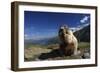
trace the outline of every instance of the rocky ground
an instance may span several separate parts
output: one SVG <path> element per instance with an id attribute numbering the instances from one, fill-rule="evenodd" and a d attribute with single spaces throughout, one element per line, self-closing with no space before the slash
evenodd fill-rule
<path id="1" fill-rule="evenodd" d="M 27 61 L 33 61 L 46 60 L 57 60 L 70 59 L 85 59 L 90 58 L 90 51 L 88 48 L 80 49 L 82 48 L 78 49 L 78 55 L 67 56 L 60 54 L 62 53 L 58 50 L 60 49 L 50 49 L 50 46 L 48 50 L 48 48 L 34 47 L 31 47 L 29 48 L 24 50 L 25 54 L 24 57 L 26 62 Z"/>

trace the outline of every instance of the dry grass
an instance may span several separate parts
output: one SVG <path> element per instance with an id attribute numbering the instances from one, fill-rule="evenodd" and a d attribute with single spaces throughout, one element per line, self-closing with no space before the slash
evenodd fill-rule
<path id="1" fill-rule="evenodd" d="M 47 53 L 51 51 L 50 49 L 46 49 L 38 46 L 33 47 L 35 46 L 32 46 L 24 50 L 25 55 L 24 53 L 24 55 L 26 60 L 31 61 L 29 60 L 34 60 L 42 53 Z"/>
<path id="2" fill-rule="evenodd" d="M 32 45 L 27 48 L 25 48 L 24 52 L 25 54 L 24 55 L 25 61 L 36 61 L 40 54 L 41 55 L 43 53 L 48 53 L 53 50 L 56 49 L 60 48 L 59 47 L 59 45 L 57 44 L 52 44 L 50 45 L 45 46 L 37 45 Z M 81 53 L 79 56 L 69 56 L 65 57 L 67 56 L 54 58 L 50 58 L 47 60 L 56 60 L 69 59 L 81 59 L 81 55 L 83 54 L 85 49 L 90 49 L 90 45 L 91 44 L 82 42 L 80 43 L 79 44 L 79 49 Z"/>

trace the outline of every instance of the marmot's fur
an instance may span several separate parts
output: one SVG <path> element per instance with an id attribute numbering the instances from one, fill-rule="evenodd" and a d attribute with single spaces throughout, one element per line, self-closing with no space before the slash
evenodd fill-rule
<path id="1" fill-rule="evenodd" d="M 61 48 L 64 52 L 64 54 L 70 56 L 74 54 L 75 56 L 77 53 L 78 43 L 77 39 L 73 34 L 73 33 L 69 28 L 65 26 L 61 26 L 59 30 L 59 37 L 61 42 L 60 43 L 60 50 Z"/>

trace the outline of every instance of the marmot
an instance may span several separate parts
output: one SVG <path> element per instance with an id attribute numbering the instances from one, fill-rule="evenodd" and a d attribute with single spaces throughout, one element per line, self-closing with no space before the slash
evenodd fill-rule
<path id="1" fill-rule="evenodd" d="M 73 55 L 77 55 L 78 42 L 76 37 L 74 35 L 72 31 L 66 26 L 61 26 L 59 30 L 59 34 L 58 32 L 60 40 L 60 48 L 64 53 L 64 55 L 69 56 Z"/>

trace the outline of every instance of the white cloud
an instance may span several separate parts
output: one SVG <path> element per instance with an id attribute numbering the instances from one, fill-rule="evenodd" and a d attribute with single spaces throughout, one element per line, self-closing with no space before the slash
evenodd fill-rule
<path id="1" fill-rule="evenodd" d="M 87 23 L 82 26 L 85 27 L 91 24 Z"/>
<path id="2" fill-rule="evenodd" d="M 25 40 L 29 40 L 30 38 L 28 34 L 24 34 L 24 38 Z"/>
<path id="3" fill-rule="evenodd" d="M 34 35 L 34 33 L 32 34 L 24 34 L 24 39 L 27 40 L 40 40 L 46 38 L 51 38 L 55 36 L 56 36 L 55 32 L 48 33 L 46 36 L 44 31 L 44 33 L 41 33 L 44 35 L 40 35 L 37 31 Z"/>
<path id="4" fill-rule="evenodd" d="M 78 29 L 75 27 L 71 27 L 70 30 L 72 30 L 74 32 Z"/>
<path id="5" fill-rule="evenodd" d="M 71 27 L 70 30 L 73 30 L 71 31 L 75 32 L 79 30 L 83 28 L 81 27 Z"/>
<path id="6" fill-rule="evenodd" d="M 26 38 L 29 36 L 26 34 L 23 36 Z"/>
<path id="7" fill-rule="evenodd" d="M 71 29 L 74 33 L 75 32 L 82 29 L 87 26 L 91 24 L 87 23 L 85 24 L 84 24 L 80 26 L 80 25 L 76 27 L 70 27 L 70 31 Z"/>
<path id="8" fill-rule="evenodd" d="M 81 23 L 85 23 L 89 18 L 89 16 L 85 16 L 84 18 L 80 20 Z"/>

